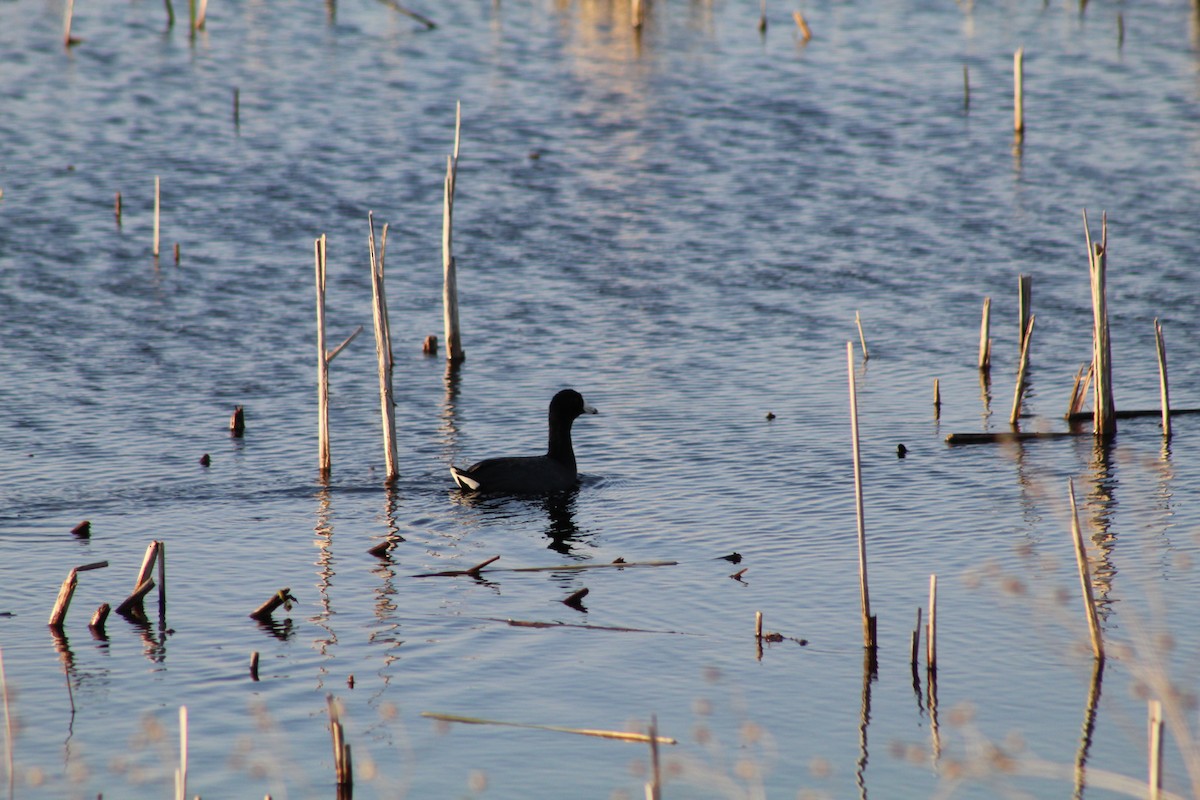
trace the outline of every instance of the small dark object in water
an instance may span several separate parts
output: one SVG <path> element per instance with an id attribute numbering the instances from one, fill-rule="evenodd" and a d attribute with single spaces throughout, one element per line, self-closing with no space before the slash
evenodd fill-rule
<path id="1" fill-rule="evenodd" d="M 564 389 L 556 394 L 549 404 L 549 442 L 546 454 L 538 456 L 493 458 L 481 461 L 465 469 L 451 466 L 450 471 L 457 485 L 463 490 L 505 494 L 538 494 L 569 489 L 577 483 L 578 473 L 571 440 L 571 429 L 574 420 L 582 414 L 597 414 L 596 409 L 586 404 L 581 394 L 571 389 Z"/>
<path id="2" fill-rule="evenodd" d="M 587 611 L 583 605 L 582 600 L 589 592 L 588 588 L 584 587 L 573 593 L 561 601 L 564 604 L 581 611 Z"/>
<path id="3" fill-rule="evenodd" d="M 784 638 L 782 634 L 778 632 L 768 632 L 763 635 L 763 640 L 770 643 L 775 643 L 783 641 Z"/>
<path id="4" fill-rule="evenodd" d="M 231 435 L 235 437 L 243 437 L 245 429 L 243 406 L 237 405 L 230 419 L 230 427 Z"/>
<path id="5" fill-rule="evenodd" d="M 355 685 L 355 679 L 352 673 L 348 678 L 347 682 L 348 688 L 353 689 Z"/>
<path id="6" fill-rule="evenodd" d="M 206 453 L 207 454 L 203 454 L 199 460 L 199 462 L 202 466 L 207 467 L 211 465 L 211 459 L 210 455 Z"/>
<path id="7" fill-rule="evenodd" d="M 425 337 L 423 344 L 423 354 L 431 356 L 436 355 L 438 350 L 438 339 L 436 335 L 429 335 Z"/>
<path id="8" fill-rule="evenodd" d="M 741 562 L 742 558 L 741 554 L 736 552 L 732 552 L 731 554 L 724 556 L 718 557 L 721 559 L 726 560 L 732 563 L 736 564 Z"/>
<path id="9" fill-rule="evenodd" d="M 535 150 L 528 153 L 528 158 L 531 160 L 536 160 L 540 159 L 541 155 L 540 151 Z"/>
<path id="10" fill-rule="evenodd" d="M 775 419 L 776 415 L 772 412 L 768 411 L 766 415 L 766 419 L 769 421 Z"/>
<path id="11" fill-rule="evenodd" d="M 905 445 L 901 443 L 897 445 L 896 453 L 898 458 L 902 459 L 906 457 L 908 450 Z"/>
<path id="12" fill-rule="evenodd" d="M 71 533 L 80 538 L 90 538 L 90 521 L 84 520 L 71 529 Z"/>
<path id="13" fill-rule="evenodd" d="M 744 583 L 742 579 L 744 575 L 748 570 L 748 568 L 744 568 L 728 576 L 731 578 L 738 581 Z"/>

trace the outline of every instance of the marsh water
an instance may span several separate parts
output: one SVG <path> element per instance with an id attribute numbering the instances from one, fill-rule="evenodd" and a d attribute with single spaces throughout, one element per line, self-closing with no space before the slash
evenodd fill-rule
<path id="1" fill-rule="evenodd" d="M 59 0 L 0 1 L 0 642 L 6 684 L 6 797 L 161 797 L 173 792 L 181 705 L 188 708 L 188 796 L 321 798 L 335 796 L 326 696 L 340 701 L 360 797 L 643 797 L 651 757 L 647 746 L 534 729 L 435 723 L 421 712 L 565 727 L 661 732 L 665 797 L 1115 797 L 1142 792 L 1147 768 L 1147 699 L 1166 700 L 1165 788 L 1195 793 L 1200 416 L 1178 415 L 1168 444 L 1155 417 L 1124 420 L 1109 447 L 1088 436 L 950 448 L 948 433 L 1007 430 L 1017 366 L 1017 275 L 1032 275 L 1035 323 L 1022 430 L 1061 431 L 1075 371 L 1090 358 L 1091 315 L 1082 209 L 1096 234 L 1107 211 L 1110 316 L 1118 409 L 1158 407 L 1153 319 L 1163 323 L 1174 405 L 1200 407 L 1200 11 L 1186 2 L 768 2 L 761 33 L 758 2 L 652 2 L 637 34 L 626 2 L 413 2 L 434 30 L 380 2 L 212 0 L 204 29 L 189 37 L 186 9 L 142 0 L 79 0 L 67 49 Z M 543 449 L 548 398 L 569 385 L 600 410 L 574 427 L 582 485 L 564 497 L 473 499 L 454 490 L 447 466 Z M 386 257 L 400 479 L 385 483 L 367 249 L 367 212 L 389 227 Z M 425 335 L 441 333 L 441 210 L 457 102 L 463 105 L 454 235 L 466 360 L 456 370 L 420 351 Z M 317 474 L 313 240 L 328 235 L 330 344 L 367 327 L 331 364 L 332 476 Z M 871 602 L 878 628 L 877 670 L 863 665 L 846 342 L 854 340 Z M 97 605 L 123 601 L 151 540 L 166 543 L 167 609 L 140 626 L 113 615 L 102 639 L 86 626 Z M 1074 482 L 1109 659 L 1094 670 L 1070 534 L 1067 479 Z M 910 636 L 937 574 L 937 685 L 910 663 Z M 45 622 L 69 569 L 100 560 L 108 567 L 83 573 L 60 637 Z M 993 368 L 985 385 L 975 367 L 983 298 L 992 297 Z M 1013 140 L 1012 63 L 1023 46 L 1026 134 Z M 247 615 L 283 586 L 298 600 L 266 626 Z M 162 255 L 152 257 L 154 177 L 160 178 Z M 467 569 L 499 555 L 480 576 L 415 578 L 422 573 Z M 755 611 L 784 640 L 755 646 Z M 228 417 L 243 405 L 246 435 L 230 437 Z M 798 8 L 815 34 L 804 43 L 791 16 Z M 579 569 L 620 560 L 669 566 Z M 560 602 L 585 587 L 582 610 Z"/>

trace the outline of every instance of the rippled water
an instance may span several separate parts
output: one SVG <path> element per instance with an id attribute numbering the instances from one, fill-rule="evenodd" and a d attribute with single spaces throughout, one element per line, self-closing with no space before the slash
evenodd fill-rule
<path id="1" fill-rule="evenodd" d="M 1200 312 L 1194 268 L 1200 259 L 1200 20 L 1187 4 L 806 3 L 813 41 L 798 42 L 789 7 L 770 5 L 766 35 L 756 32 L 758 3 L 654 3 L 639 37 L 622 2 L 428 3 L 432 32 L 380 3 L 215 3 L 195 40 L 156 3 L 76 3 L 72 33 L 84 41 L 65 51 L 59 4 L 12 0 L 0 4 L 0 305 L 5 345 L 0 391 L 0 644 L 10 695 L 15 797 L 162 797 L 172 787 L 179 705 L 189 707 L 189 792 L 206 796 L 328 797 L 334 792 L 325 695 L 341 699 L 361 797 L 639 797 L 649 754 L 643 746 L 516 728 L 434 725 L 421 711 L 584 728 L 644 729 L 653 715 L 667 736 L 665 796 L 989 797 L 1013 787 L 1040 798 L 1074 793 L 1079 760 L 1087 797 L 1116 796 L 1104 771 L 1145 780 L 1145 696 L 1163 694 L 1162 668 L 1186 695 L 1170 705 L 1194 733 L 1197 574 L 1200 417 L 1180 416 L 1167 449 L 1154 417 L 1124 421 L 1113 448 L 1097 452 L 1090 437 L 950 449 L 947 432 L 1006 429 L 1015 375 L 1017 274 L 1033 274 L 1036 324 L 1025 428 L 1060 429 L 1074 371 L 1089 357 L 1091 322 L 1081 210 L 1110 215 L 1110 295 L 1118 408 L 1155 408 L 1158 394 L 1152 319 L 1164 323 L 1176 406 L 1200 406 Z M 566 498 L 467 500 L 451 488 L 447 465 L 542 448 L 546 402 L 571 385 L 602 411 L 574 428 L 583 485 Z M 395 350 L 400 481 L 385 489 L 366 248 L 367 211 L 388 224 L 388 291 Z M 458 100 L 463 114 L 455 235 L 467 361 L 455 372 L 419 351 L 424 335 L 440 332 L 441 190 Z M 872 358 L 857 362 L 872 608 L 879 621 L 878 674 L 863 676 L 845 353 L 859 311 Z M 332 365 L 332 480 L 316 474 L 312 239 L 329 235 L 329 338 L 368 328 Z M 169 606 L 164 624 L 140 629 L 114 616 L 102 641 L 85 628 L 93 608 L 125 598 L 148 542 L 166 541 Z M 1110 656 L 1096 700 L 1068 528 L 1066 478 L 1076 481 Z M 934 572 L 939 576 L 937 706 L 910 667 L 909 637 Z M 494 568 L 672 560 L 675 566 L 414 579 L 416 573 L 467 568 L 498 554 Z M 69 568 L 105 559 L 110 567 L 82 574 L 62 641 L 44 623 Z M 992 296 L 995 365 L 986 399 L 974 365 L 983 297 Z M 284 585 L 299 599 L 286 626 L 263 628 L 246 615 Z M 1026 136 L 1012 140 L 1011 54 L 1025 47 Z M 1192 794 L 1182 728 L 1168 734 L 1166 788 Z M 161 177 L 163 257 L 151 257 L 153 177 Z M 789 639 L 755 651 L 754 612 Z M 227 435 L 233 405 L 246 407 L 246 438 Z M 1032 777 L 1011 773 L 986 743 L 1012 754 Z M 382 560 L 366 550 L 397 534 L 404 539 Z M 585 612 L 559 603 L 586 586 Z M 506 620 L 568 623 L 569 627 L 512 627 Z M 88 518 L 90 540 L 69 534 Z"/>

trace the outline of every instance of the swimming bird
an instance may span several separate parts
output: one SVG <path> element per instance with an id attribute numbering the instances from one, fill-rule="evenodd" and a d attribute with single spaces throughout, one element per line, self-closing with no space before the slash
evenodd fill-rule
<path id="1" fill-rule="evenodd" d="M 507 494 L 537 494 L 572 488 L 579 478 L 571 438 L 571 430 L 574 420 L 581 415 L 598 413 L 596 409 L 586 404 L 581 394 L 573 389 L 564 389 L 556 394 L 550 402 L 548 415 L 549 435 L 548 449 L 545 455 L 520 457 L 502 457 L 483 460 L 465 469 L 451 466 L 450 470 L 455 483 L 465 491 Z"/>

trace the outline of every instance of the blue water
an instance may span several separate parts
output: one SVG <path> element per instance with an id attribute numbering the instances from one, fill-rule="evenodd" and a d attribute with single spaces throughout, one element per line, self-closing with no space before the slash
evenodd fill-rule
<path id="1" fill-rule="evenodd" d="M 1200 416 L 1177 416 L 1168 447 L 1154 417 L 1124 421 L 1108 452 L 1088 437 L 948 448 L 948 432 L 1006 430 L 1016 372 L 1017 275 L 1032 274 L 1036 322 L 1023 430 L 1060 430 L 1074 373 L 1090 356 L 1091 318 L 1082 214 L 1108 213 L 1110 310 L 1118 409 L 1158 405 L 1152 319 L 1164 324 L 1174 405 L 1200 408 L 1197 191 L 1200 187 L 1200 20 L 1187 4 L 806 4 L 813 41 L 799 42 L 789 7 L 771 5 L 760 36 L 757 3 L 654 3 L 638 36 L 623 2 L 412 4 L 439 24 L 431 32 L 383 4 L 212 4 L 206 28 L 190 39 L 183 6 L 172 30 L 156 3 L 77 3 L 68 51 L 58 4 L 0 3 L 0 501 L 0 644 L 13 719 L 11 797 L 160 797 L 172 791 L 181 705 L 188 707 L 190 796 L 333 797 L 326 695 L 340 699 L 360 797 L 642 797 L 649 748 L 540 730 L 433 723 L 421 711 L 579 728 L 644 730 L 651 720 L 680 744 L 663 748 L 666 797 L 1075 796 L 1078 760 L 1087 798 L 1124 796 L 1109 773 L 1144 783 L 1146 697 L 1169 698 L 1165 788 L 1187 796 L 1200 784 L 1193 725 L 1200 478 Z M 453 489 L 447 466 L 544 447 L 546 402 L 570 385 L 601 410 L 574 427 L 582 486 L 567 498 L 468 500 Z M 368 211 L 385 224 L 400 480 L 385 487 L 366 245 Z M 420 352 L 424 336 L 441 333 L 441 208 L 457 101 L 463 117 L 454 227 L 466 361 L 456 370 Z M 332 477 L 317 475 L 313 239 L 329 239 L 329 340 L 367 328 L 331 365 Z M 847 380 L 846 342 L 854 340 L 872 609 L 879 622 L 878 672 L 864 675 Z M 150 540 L 166 542 L 168 609 L 143 629 L 114 616 L 100 641 L 85 626 L 96 606 L 125 599 Z M 1067 478 L 1075 483 L 1109 655 L 1085 743 L 1093 671 L 1069 530 Z M 914 688 L 909 637 L 937 573 L 938 674 L 933 708 L 923 658 Z M 104 559 L 108 568 L 82 573 L 60 642 L 44 624 L 69 569 Z M 983 297 L 992 297 L 994 364 L 986 397 L 975 366 Z M 1026 135 L 1012 138 L 1012 53 L 1025 47 Z M 247 615 L 283 586 L 299 601 L 270 629 Z M 673 566 L 518 572 L 507 568 L 606 564 L 618 558 Z M 162 255 L 151 256 L 154 176 L 162 185 Z M 498 557 L 482 577 L 413 578 Z M 755 649 L 754 612 L 786 640 Z M 228 436 L 233 406 L 246 408 L 246 437 Z M 366 551 L 389 537 L 402 538 L 384 559 Z M 860 314 L 871 358 L 863 361 L 854 314 Z M 559 602 L 583 587 L 585 612 Z M 69 533 L 87 518 L 90 540 Z"/>

